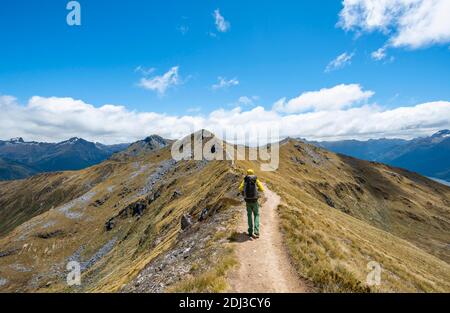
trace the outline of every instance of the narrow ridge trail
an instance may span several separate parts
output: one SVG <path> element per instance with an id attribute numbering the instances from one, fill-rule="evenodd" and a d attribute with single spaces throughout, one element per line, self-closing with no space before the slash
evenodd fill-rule
<path id="1" fill-rule="evenodd" d="M 236 252 L 238 259 L 239 267 L 232 272 L 229 277 L 229 281 L 231 292 L 245 293 L 268 293 L 273 292 L 277 293 L 302 292 L 307 292 L 309 288 L 298 277 L 290 262 L 282 241 L 282 237 L 279 227 L 279 220 L 277 208 L 280 203 L 280 197 L 265 186 L 266 201 L 260 208 L 260 229 L 261 233 L 259 239 L 248 239 L 247 234 L 247 217 L 246 210 L 243 210 L 242 217 L 238 227 L 238 235 Z"/>

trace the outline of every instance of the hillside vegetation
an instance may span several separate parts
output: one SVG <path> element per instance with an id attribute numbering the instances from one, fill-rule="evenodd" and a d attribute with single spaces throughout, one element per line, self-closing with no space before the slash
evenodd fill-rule
<path id="1" fill-rule="evenodd" d="M 279 209 L 283 224 L 282 229 L 291 258 L 300 276 L 313 282 L 320 290 L 338 292 L 395 291 L 424 292 L 435 291 L 450 292 L 450 272 L 448 243 L 450 239 L 450 188 L 415 174 L 378 163 L 372 163 L 338 155 L 295 140 L 289 140 L 280 147 L 280 168 L 274 172 L 258 172 L 259 176 L 269 184 L 282 198 L 284 202 Z M 368 287 L 365 278 L 372 269 L 368 267 L 371 260 L 379 263 L 382 269 L 381 286 Z M 258 168 L 258 164 L 243 161 L 239 166 Z"/>
<path id="2" fill-rule="evenodd" d="M 12 194 L 13 189 L 22 188 L 25 194 L 29 189 L 40 190 L 41 179 L 49 190 L 47 198 L 36 198 L 45 202 L 66 192 L 70 193 L 41 209 L 29 213 L 37 216 L 20 225 L 0 240 L 0 277 L 4 283 L 0 288 L 6 291 L 120 291 L 154 259 L 174 249 L 186 240 L 199 247 L 190 247 L 189 260 L 192 266 L 185 275 L 192 271 L 191 280 L 209 273 L 208 283 L 204 286 L 205 290 L 220 291 L 226 287 L 222 273 L 214 275 L 220 262 L 232 252 L 217 241 L 223 243 L 232 231 L 234 208 L 241 205 L 235 193 L 230 193 L 230 188 L 237 188 L 239 178 L 227 162 L 189 161 L 176 162 L 171 159 L 169 147 L 134 158 L 127 162 L 112 160 L 80 172 L 42 175 L 23 181 L 4 183 L 5 188 Z M 68 287 L 65 282 L 67 262 L 76 260 L 81 263 L 83 284 L 79 287 Z M 186 231 L 180 231 L 180 220 L 184 214 L 190 214 L 194 225 Z M 136 205 L 143 205 L 143 214 L 140 219 L 134 214 Z M 72 187 L 88 185 L 92 188 L 78 192 Z M 206 254 L 200 260 L 196 255 L 201 246 Z M 9 194 L 1 198 L 6 203 L 11 203 L 13 197 Z M 203 238 L 193 237 L 197 229 L 201 229 Z M 16 199 L 22 199 L 24 208 L 27 201 L 17 194 Z M 98 181 L 93 181 L 98 178 L 98 173 L 106 174 Z M 204 215 L 199 223 L 199 217 L 203 211 Z M 6 216 L 10 224 L 16 223 Z"/>
<path id="3" fill-rule="evenodd" d="M 390 291 L 450 292 L 450 257 L 448 246 L 450 239 L 450 188 L 408 171 L 338 155 L 296 140 L 286 140 L 281 144 L 279 169 L 273 172 L 259 172 L 259 162 L 241 161 L 174 161 L 171 156 L 171 147 L 164 144 L 156 137 L 149 137 L 101 164 L 81 171 L 39 175 L 26 180 L 1 183 L 0 210 L 3 236 L 0 240 L 0 291 L 81 292 L 177 292 L 182 291 L 219 292 L 228 290 L 228 271 L 236 265 L 234 235 L 237 222 L 245 205 L 236 190 L 247 168 L 254 168 L 261 179 L 282 198 L 278 211 L 281 218 L 281 230 L 286 249 L 299 277 L 309 281 L 317 291 L 360 292 Z M 82 285 L 69 287 L 66 283 L 66 264 L 71 261 L 79 261 L 82 269 Z M 381 285 L 369 287 L 366 282 L 370 261 L 378 262 L 382 267 Z M 135 215 L 139 207 L 143 210 L 142 217 Z"/>

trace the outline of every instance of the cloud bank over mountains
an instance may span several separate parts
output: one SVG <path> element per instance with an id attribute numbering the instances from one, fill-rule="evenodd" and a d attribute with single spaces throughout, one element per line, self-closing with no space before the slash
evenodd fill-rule
<path id="1" fill-rule="evenodd" d="M 238 131 L 250 133 L 253 129 L 269 129 L 274 126 L 279 128 L 281 137 L 298 136 L 313 140 L 362 139 L 388 137 L 410 138 L 429 134 L 444 128 L 450 128 L 450 101 L 436 101 L 391 109 L 370 102 L 370 98 L 374 95 L 373 91 L 365 90 L 358 84 L 341 85 L 314 91 L 304 92 L 297 97 L 289 100 L 282 98 L 269 109 L 259 106 L 246 109 L 239 107 L 232 109 L 217 109 L 206 115 L 196 113 L 185 115 L 171 115 L 152 112 L 137 112 L 128 110 L 125 106 L 108 104 L 97 107 L 83 101 L 70 98 L 46 97 L 33 96 L 26 104 L 20 104 L 15 97 L 0 94 L 0 132 L 2 139 L 20 136 L 30 140 L 55 142 L 72 137 L 82 137 L 89 140 L 110 143 L 131 142 L 152 134 L 158 134 L 165 137 L 175 139 L 204 127 L 220 135 L 226 129 L 233 128 Z"/>

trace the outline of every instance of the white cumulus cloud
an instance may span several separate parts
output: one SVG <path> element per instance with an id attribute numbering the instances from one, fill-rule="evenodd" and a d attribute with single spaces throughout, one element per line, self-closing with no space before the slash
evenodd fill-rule
<path id="1" fill-rule="evenodd" d="M 242 96 L 240 97 L 239 97 L 238 101 L 240 104 L 247 105 L 251 105 L 253 102 L 253 100 L 246 96 Z"/>
<path id="2" fill-rule="evenodd" d="M 340 69 L 352 63 L 351 62 L 351 61 L 354 55 L 354 53 L 348 54 L 350 53 L 344 52 L 346 53 L 343 53 L 338 56 L 328 64 L 325 70 L 325 72 L 330 72 L 335 70 Z"/>
<path id="3" fill-rule="evenodd" d="M 372 52 L 371 55 L 371 56 L 374 60 L 379 61 L 385 59 L 387 55 L 386 53 L 386 49 L 387 48 L 383 47 L 378 49 L 377 50 Z"/>
<path id="4" fill-rule="evenodd" d="M 239 96 L 238 103 L 240 104 L 249 106 L 254 104 L 255 102 L 255 101 L 259 100 L 259 97 L 257 96 L 247 97 L 249 96 L 241 96 L 240 98 Z"/>
<path id="5" fill-rule="evenodd" d="M 218 77 L 218 82 L 212 86 L 212 89 L 215 90 L 221 89 L 225 89 L 230 87 L 239 85 L 240 81 L 235 78 L 227 80 L 226 78 L 222 77 Z"/>
<path id="6" fill-rule="evenodd" d="M 224 33 L 228 31 L 229 30 L 231 26 L 229 22 L 225 20 L 225 19 L 221 14 L 219 9 L 216 9 L 213 14 L 215 21 L 216 29 L 220 32 Z"/>
<path id="7" fill-rule="evenodd" d="M 364 91 L 359 84 L 342 84 L 329 88 L 324 88 L 318 91 L 311 91 L 302 93 L 301 95 L 295 98 L 288 100 L 284 98 L 280 100 L 274 105 L 274 109 L 281 112 L 290 113 L 313 111 L 331 111 L 338 110 L 350 107 L 355 104 L 363 102 L 367 100 L 374 95 L 373 91 Z"/>
<path id="8" fill-rule="evenodd" d="M 154 91 L 161 95 L 164 95 L 168 88 L 172 86 L 179 85 L 181 82 L 179 75 L 179 66 L 174 66 L 164 74 L 160 76 L 149 77 L 151 78 L 145 77 L 141 78 L 139 85 L 142 88 Z M 138 67 L 138 71 L 142 72 L 142 68 Z M 148 73 L 149 74 L 152 72 Z"/>
<path id="9" fill-rule="evenodd" d="M 390 47 L 404 47 L 415 49 L 437 44 L 445 44 L 450 42 L 450 20 L 448 16 L 450 11 L 450 1 L 446 0 L 343 0 L 343 8 L 340 14 L 339 26 L 346 30 L 353 30 L 360 33 L 365 32 L 380 31 L 390 37 L 386 45 Z"/>

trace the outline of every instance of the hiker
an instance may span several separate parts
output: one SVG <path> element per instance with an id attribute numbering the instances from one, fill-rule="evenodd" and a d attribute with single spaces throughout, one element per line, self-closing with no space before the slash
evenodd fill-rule
<path id="1" fill-rule="evenodd" d="M 239 190 L 243 195 L 246 202 L 248 219 L 248 236 L 251 238 L 259 238 L 260 233 L 259 226 L 259 216 L 258 191 L 264 191 L 263 185 L 260 182 L 252 169 L 247 169 L 247 175 L 244 179 L 240 185 Z"/>

